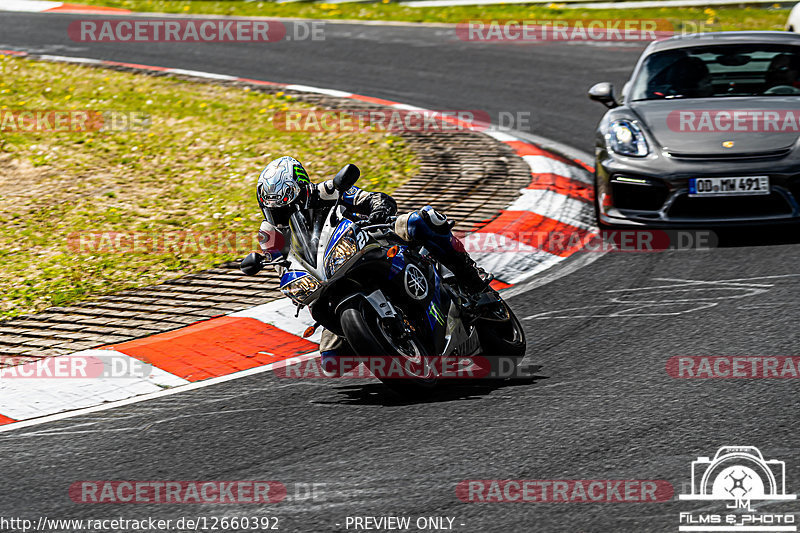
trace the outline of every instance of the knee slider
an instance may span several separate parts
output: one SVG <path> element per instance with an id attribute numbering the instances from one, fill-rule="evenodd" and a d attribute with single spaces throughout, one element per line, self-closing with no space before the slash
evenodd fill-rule
<path id="1" fill-rule="evenodd" d="M 449 233 L 454 225 L 454 222 L 448 219 L 444 214 L 439 212 L 431 206 L 428 205 L 419 211 L 421 217 L 433 232 L 441 235 Z"/>

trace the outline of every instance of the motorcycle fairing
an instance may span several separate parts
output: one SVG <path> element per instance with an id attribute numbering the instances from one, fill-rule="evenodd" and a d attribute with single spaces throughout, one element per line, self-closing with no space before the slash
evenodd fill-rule
<path id="1" fill-rule="evenodd" d="M 351 228 L 355 226 L 353 222 L 347 219 L 343 219 L 338 225 L 335 230 L 333 234 L 330 238 L 324 252 L 324 260 L 328 260 L 326 259 L 335 246 L 346 232 Z"/>
<path id="2" fill-rule="evenodd" d="M 480 352 L 481 346 L 478 336 L 477 329 L 471 326 L 467 328 L 460 317 L 459 310 L 455 303 L 451 301 L 447 321 L 445 338 L 446 342 L 443 352 L 443 356 L 449 356 L 454 355 L 460 357 L 474 355 Z"/>
<path id="3" fill-rule="evenodd" d="M 406 259 L 404 254 L 407 249 L 405 246 L 401 246 L 399 251 L 392 259 L 390 266 L 389 278 L 390 280 L 394 279 L 397 275 L 403 272 L 407 263 Z"/>
<path id="4" fill-rule="evenodd" d="M 291 283 L 305 276 L 311 275 L 308 272 L 300 270 L 289 270 L 284 273 L 281 278 L 280 283 L 280 289 L 284 288 Z"/>

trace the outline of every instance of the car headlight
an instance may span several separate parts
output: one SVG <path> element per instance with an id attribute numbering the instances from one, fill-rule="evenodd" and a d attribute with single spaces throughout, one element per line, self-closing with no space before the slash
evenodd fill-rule
<path id="1" fill-rule="evenodd" d="M 640 157 L 646 156 L 650 151 L 643 133 L 639 127 L 631 121 L 625 120 L 620 120 L 612 123 L 606 136 L 609 145 L 612 151 L 618 154 L 627 156 Z"/>
<path id="2" fill-rule="evenodd" d="M 285 284 L 281 284 L 281 292 L 297 303 L 305 303 L 303 302 L 321 286 L 318 280 L 309 274 L 305 274 L 296 278 L 296 279 Z"/>
<path id="3" fill-rule="evenodd" d="M 358 248 L 353 231 L 349 231 L 342 236 L 327 256 L 325 265 L 326 269 L 326 274 L 328 278 L 332 277 L 338 268 L 357 252 Z"/>

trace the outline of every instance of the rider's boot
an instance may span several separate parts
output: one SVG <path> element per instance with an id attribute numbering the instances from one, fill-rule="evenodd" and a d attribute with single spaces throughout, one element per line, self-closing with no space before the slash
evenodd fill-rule
<path id="1" fill-rule="evenodd" d="M 321 356 L 320 363 L 322 371 L 326 377 L 340 377 L 338 358 L 338 354 L 337 350 L 330 350 L 321 352 Z"/>
<path id="2" fill-rule="evenodd" d="M 454 274 L 460 285 L 465 291 L 471 295 L 477 295 L 483 293 L 489 285 L 493 278 L 492 274 L 488 274 L 473 261 L 466 252 L 461 252 L 453 250 L 442 262 Z"/>
<path id="3" fill-rule="evenodd" d="M 473 295 L 481 294 L 486 289 L 493 277 L 479 268 L 469 256 L 461 242 L 452 234 L 453 222 L 430 206 L 426 206 L 422 209 L 399 217 L 395 225 L 395 230 L 402 239 L 421 242 L 454 274 L 465 291 Z"/>
<path id="4" fill-rule="evenodd" d="M 341 357 L 350 354 L 349 346 L 344 340 L 325 328 L 322 332 L 320 340 L 320 350 L 321 354 L 320 361 L 321 370 L 325 376 L 330 378 L 342 376 L 342 362 Z"/>

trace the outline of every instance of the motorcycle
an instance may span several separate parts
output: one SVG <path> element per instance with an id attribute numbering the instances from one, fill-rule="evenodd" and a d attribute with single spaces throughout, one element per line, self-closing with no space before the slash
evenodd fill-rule
<path id="1" fill-rule="evenodd" d="M 344 338 L 356 357 L 389 359 L 403 369 L 402 375 L 370 370 L 386 386 L 403 395 L 429 392 L 454 375 L 506 376 L 514 371 L 526 352 L 526 339 L 520 323 L 508 305 L 496 291 L 488 287 L 480 295 L 470 295 L 461 289 L 454 275 L 429 254 L 423 245 L 406 242 L 394 233 L 392 224 L 371 224 L 348 212 L 338 201 L 330 208 L 303 211 L 297 206 L 290 216 L 291 240 L 290 251 L 285 260 L 267 261 L 263 255 L 253 252 L 242 261 L 241 268 L 245 274 L 254 275 L 269 264 L 285 268 L 280 281 L 280 290 L 301 309 L 307 305 L 316 324 L 305 333 L 308 337 L 319 325 Z M 346 165 L 333 179 L 340 197 L 356 183 L 361 173 L 355 165 Z M 442 360 L 457 360 L 447 373 L 443 371 Z"/>

